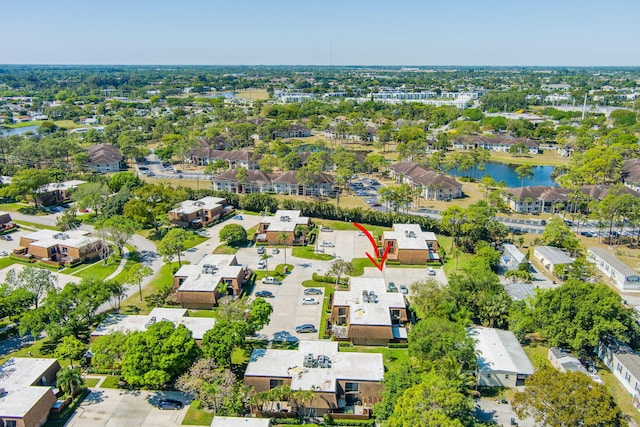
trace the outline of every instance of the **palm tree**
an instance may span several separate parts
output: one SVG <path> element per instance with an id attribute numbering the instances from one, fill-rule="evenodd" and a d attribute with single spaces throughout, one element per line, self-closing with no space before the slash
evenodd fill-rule
<path id="1" fill-rule="evenodd" d="M 59 387 L 68 395 L 72 396 L 76 394 L 76 392 L 84 383 L 81 375 L 80 368 L 67 367 L 60 370 L 57 374 L 57 378 L 56 382 Z"/>
<path id="2" fill-rule="evenodd" d="M 281 231 L 278 235 L 278 239 L 283 247 L 284 257 L 284 262 L 285 266 L 287 264 L 286 257 L 286 247 L 285 243 L 287 239 L 290 236 L 285 231 Z"/>

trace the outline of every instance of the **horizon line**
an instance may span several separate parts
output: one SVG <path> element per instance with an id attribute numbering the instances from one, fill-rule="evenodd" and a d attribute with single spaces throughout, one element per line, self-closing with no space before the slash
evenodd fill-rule
<path id="1" fill-rule="evenodd" d="M 353 67 L 387 67 L 410 68 L 422 67 L 423 68 L 431 67 L 440 68 L 461 67 L 468 68 L 472 67 L 487 68 L 576 68 L 640 68 L 640 64 L 636 65 L 521 65 L 517 64 L 503 65 L 475 64 L 448 64 L 444 65 L 426 64 L 421 65 L 415 64 L 311 64 L 213 64 L 161 63 L 1 63 L 0 66 L 108 66 L 137 66 L 150 67 L 154 66 L 169 67 L 173 66 L 190 67 L 315 67 L 330 68 Z"/>

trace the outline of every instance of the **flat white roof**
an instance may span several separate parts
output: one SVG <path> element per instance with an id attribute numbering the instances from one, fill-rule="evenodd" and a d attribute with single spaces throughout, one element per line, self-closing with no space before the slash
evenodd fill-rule
<path id="1" fill-rule="evenodd" d="M 229 417 L 215 416 L 212 421 L 211 427 L 271 427 L 271 422 L 270 418 L 251 418 L 233 417 Z"/>
<path id="2" fill-rule="evenodd" d="M 178 214 L 188 214 L 196 212 L 203 209 L 208 210 L 214 209 L 218 206 L 222 206 L 226 199 L 220 198 L 208 196 L 195 201 L 193 200 L 186 200 L 181 203 L 179 207 L 176 208 L 172 211 Z"/>
<path id="3" fill-rule="evenodd" d="M 50 369 L 53 365 L 57 363 L 57 359 L 45 358 L 12 358 L 0 366 L 0 386 L 5 389 L 5 393 L 0 399 L 0 417 L 9 417 L 22 418 L 45 394 L 52 393 L 50 386 L 34 386 L 33 384 L 38 382 L 46 371 Z"/>
<path id="4" fill-rule="evenodd" d="M 297 225 L 305 225 L 309 223 L 309 218 L 300 216 L 302 211 L 298 210 L 277 210 L 274 216 L 265 216 L 261 222 L 269 224 L 267 231 L 286 231 L 290 232 L 294 231 Z"/>
<path id="5" fill-rule="evenodd" d="M 79 230 L 75 230 L 67 231 L 63 232 L 54 230 L 39 230 L 22 236 L 27 239 L 41 241 L 39 240 L 53 239 L 57 237 L 54 236 L 59 236 L 58 238 L 75 239 L 83 237 L 89 234 L 89 231 Z"/>
<path id="6" fill-rule="evenodd" d="M 243 266 L 235 265 L 235 255 L 209 254 L 204 257 L 198 264 L 192 265 L 184 265 L 176 272 L 174 276 L 181 277 L 186 277 L 179 288 L 178 291 L 193 291 L 210 292 L 214 291 L 222 279 L 227 278 L 237 278 L 243 270 Z"/>
<path id="7" fill-rule="evenodd" d="M 151 325 L 157 322 L 164 321 L 169 321 L 177 325 L 181 324 L 191 331 L 194 339 L 201 340 L 206 332 L 214 327 L 216 319 L 212 318 L 188 317 L 188 313 L 186 309 L 175 308 L 155 308 L 147 315 L 111 315 L 104 321 L 92 332 L 91 336 L 101 336 L 116 332 L 128 333 L 129 332 L 140 332 L 144 331 Z"/>
<path id="8" fill-rule="evenodd" d="M 87 182 L 86 181 L 78 180 L 71 180 L 66 182 L 52 183 L 48 184 L 45 189 L 45 192 L 52 192 L 58 190 L 66 190 L 75 188 Z"/>
<path id="9" fill-rule="evenodd" d="M 31 243 L 30 246 L 48 248 L 53 246 L 60 245 L 73 248 L 81 248 L 96 242 L 100 240 L 100 239 L 93 237 L 82 237 L 80 238 L 63 239 L 57 238 L 39 240 Z"/>
<path id="10" fill-rule="evenodd" d="M 385 280 L 381 278 L 351 278 L 350 291 L 335 291 L 334 296 L 333 306 L 349 306 L 350 319 L 349 323 L 352 325 L 381 325 L 388 326 L 392 326 L 390 308 L 405 308 L 406 306 L 403 294 L 398 292 L 395 293 L 387 292 Z M 375 292 L 377 302 L 364 302 L 363 291 L 371 292 Z"/>
<path id="11" fill-rule="evenodd" d="M 338 342 L 322 341 L 300 341 L 298 350 L 287 350 L 257 349 L 253 351 L 248 365 L 245 372 L 245 376 L 285 378 L 291 378 L 291 390 L 313 390 L 323 392 L 336 392 L 337 380 L 381 382 L 383 378 L 384 372 L 382 354 L 370 353 L 338 352 Z M 327 356 L 330 361 L 330 367 L 304 367 L 304 359 L 309 353 L 316 359 L 320 355 Z"/>
<path id="12" fill-rule="evenodd" d="M 509 372 L 532 375 L 534 372 L 534 368 L 520 344 L 513 333 L 509 331 L 476 326 L 468 329 L 469 336 L 475 340 L 475 351 L 479 353 L 477 361 L 479 371 L 498 371 Z"/>
<path id="13" fill-rule="evenodd" d="M 567 253 L 556 247 L 548 246 L 537 246 L 534 250 L 539 256 L 553 265 L 570 264 L 574 262 L 574 259 L 570 257 Z"/>
<path id="14" fill-rule="evenodd" d="M 427 250 L 429 249 L 427 241 L 438 241 L 434 232 L 423 232 L 418 224 L 393 224 L 393 231 L 384 231 L 383 236 L 384 240 L 396 240 L 398 249 L 404 249 Z"/>

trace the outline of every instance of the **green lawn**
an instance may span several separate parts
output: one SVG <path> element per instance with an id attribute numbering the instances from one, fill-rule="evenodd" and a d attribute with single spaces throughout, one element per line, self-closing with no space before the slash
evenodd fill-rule
<path id="1" fill-rule="evenodd" d="M 612 394 L 617 404 L 623 413 L 633 419 L 636 425 L 640 425 L 640 414 L 637 409 L 633 405 L 633 398 L 620 382 L 614 375 L 603 363 L 598 366 L 598 373 L 608 391 Z"/>
<path id="2" fill-rule="evenodd" d="M 183 420 L 182 425 L 190 425 L 207 426 L 211 424 L 214 416 L 213 412 L 209 412 L 201 408 L 200 401 L 194 400 L 190 405 L 185 416 Z"/>
<path id="3" fill-rule="evenodd" d="M 210 318 L 216 318 L 217 314 L 215 310 L 189 310 L 189 317 Z"/>
<path id="4" fill-rule="evenodd" d="M 354 268 L 353 272 L 347 275 L 352 276 L 361 276 L 364 272 L 364 268 L 367 267 L 374 267 L 374 265 L 369 258 L 354 258 L 351 262 Z"/>
<path id="5" fill-rule="evenodd" d="M 186 249 L 189 249 L 198 245 L 208 240 L 208 237 L 202 236 L 192 231 L 189 237 L 185 242 Z"/>
<path id="6" fill-rule="evenodd" d="M 85 385 L 90 388 L 95 387 L 98 383 L 100 380 L 100 378 L 85 378 L 84 381 Z"/>
<path id="7" fill-rule="evenodd" d="M 84 279 L 88 279 L 103 280 L 110 275 L 115 272 L 120 262 L 120 258 L 116 256 L 108 259 L 107 265 L 105 265 L 103 261 L 99 261 L 84 269 L 80 269 L 70 275 Z"/>
<path id="8" fill-rule="evenodd" d="M 39 224 L 31 222 L 17 220 L 13 220 L 13 222 L 22 226 L 32 227 L 35 228 L 40 229 L 57 230 L 55 227 Z"/>
<path id="9" fill-rule="evenodd" d="M 292 256 L 308 259 L 315 260 L 327 261 L 333 259 L 332 255 L 320 253 L 321 254 L 315 253 L 315 246 L 297 246 L 292 249 Z"/>
<path id="10" fill-rule="evenodd" d="M 227 246 L 226 244 L 222 244 L 216 248 L 213 252 L 215 254 L 236 254 L 238 249 L 233 247 Z"/>
<path id="11" fill-rule="evenodd" d="M 0 364 L 4 363 L 7 360 L 12 357 L 26 357 L 49 358 L 53 357 L 53 353 L 55 349 L 55 345 L 45 338 L 34 342 L 30 345 L 22 348 L 14 352 L 0 358 Z M 62 359 L 58 361 L 62 367 L 71 365 L 68 359 Z"/>
<path id="12" fill-rule="evenodd" d="M 314 218 L 313 221 L 314 223 L 323 225 L 328 227 L 334 230 L 352 230 L 356 231 L 359 230 L 353 223 L 340 221 L 319 219 Z M 384 231 L 388 231 L 392 229 L 389 227 L 387 227 L 363 224 L 364 227 L 375 237 L 380 237 Z"/>
<path id="13" fill-rule="evenodd" d="M 120 380 L 120 376 L 110 375 L 105 378 L 105 379 L 101 385 L 101 388 L 104 388 L 117 389 Z"/>
<path id="14" fill-rule="evenodd" d="M 142 289 L 142 301 L 140 301 L 139 293 L 135 293 L 121 303 L 123 314 L 147 314 L 151 311 L 143 297 L 160 292 L 158 291 L 163 287 L 173 283 L 173 270 L 178 268 L 178 262 L 173 262 L 171 263 L 164 264 L 156 276 L 152 279 L 150 283 Z M 183 261 L 182 265 L 189 264 L 189 262 Z"/>
<path id="15" fill-rule="evenodd" d="M 266 277 L 271 276 L 281 280 L 285 278 L 284 272 L 284 268 L 285 264 L 278 264 L 274 270 L 254 270 L 254 281 L 257 282 L 262 279 Z M 287 264 L 289 274 L 295 268 L 292 264 Z M 270 267 L 269 266 L 268 261 L 266 266 Z"/>

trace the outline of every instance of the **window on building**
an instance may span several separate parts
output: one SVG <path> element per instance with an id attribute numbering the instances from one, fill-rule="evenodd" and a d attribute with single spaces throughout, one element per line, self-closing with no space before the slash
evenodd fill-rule
<path id="1" fill-rule="evenodd" d="M 504 379 L 509 379 L 509 375 L 507 374 L 505 374 L 504 377 Z"/>
<path id="2" fill-rule="evenodd" d="M 280 379 L 270 379 L 270 389 L 281 386 L 284 384 L 284 381 Z"/>
<path id="3" fill-rule="evenodd" d="M 346 382 L 345 385 L 345 392 L 358 392 L 359 390 L 359 384 L 354 382 Z"/>
<path id="4" fill-rule="evenodd" d="M 618 361 L 617 366 L 617 370 L 618 372 L 622 372 L 622 366 Z"/>
<path id="5" fill-rule="evenodd" d="M 630 383 L 631 376 L 630 373 L 626 372 L 628 373 L 625 373 L 625 380 Z"/>
<path id="6" fill-rule="evenodd" d="M 346 307 L 339 307 L 338 310 L 338 315 L 343 316 L 347 315 L 346 314 Z"/>
<path id="7" fill-rule="evenodd" d="M 17 421 L 15 420 L 5 420 L 4 422 L 4 426 L 7 427 L 17 427 Z"/>

